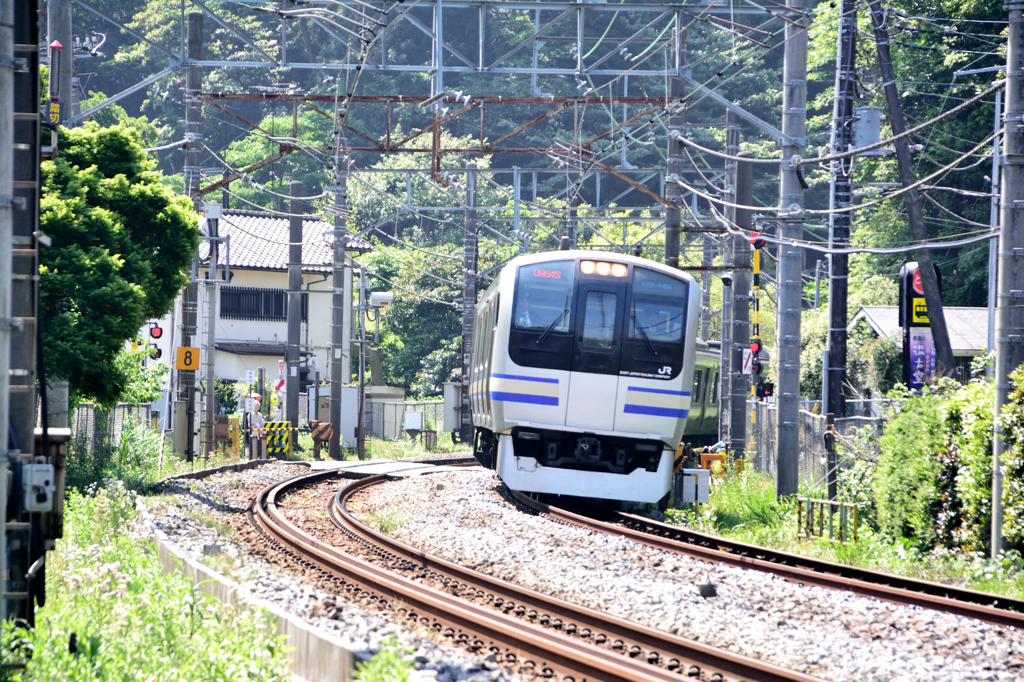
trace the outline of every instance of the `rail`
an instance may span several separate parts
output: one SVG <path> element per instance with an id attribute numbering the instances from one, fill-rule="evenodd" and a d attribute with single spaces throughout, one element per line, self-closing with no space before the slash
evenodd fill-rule
<path id="1" fill-rule="evenodd" d="M 514 500 L 536 511 L 547 514 L 560 521 L 599 532 L 622 536 L 641 544 L 713 563 L 724 562 L 729 565 L 771 573 L 791 582 L 845 591 L 901 605 L 912 605 L 973 618 L 996 625 L 1024 628 L 1024 601 L 962 588 L 853 567 L 734 541 L 659 522 L 627 513 L 615 512 L 612 516 L 617 523 L 611 523 L 547 505 L 512 490 Z"/>
<path id="2" fill-rule="evenodd" d="M 389 557 L 444 574 L 450 582 L 475 587 L 477 599 L 490 605 L 467 601 L 400 576 L 387 569 L 349 555 L 310 536 L 286 519 L 277 503 L 281 495 L 289 490 L 338 477 L 335 471 L 300 476 L 269 486 L 255 498 L 250 521 L 273 543 L 335 577 L 342 590 L 375 601 L 393 601 L 409 621 L 433 628 L 448 638 L 475 650 L 489 649 L 506 661 L 527 668 L 548 679 L 652 682 L 678 680 L 681 674 L 707 679 L 767 682 L 811 682 L 814 678 L 588 610 L 503 582 L 430 556 L 376 533 L 336 506 L 362 487 L 387 480 L 383 475 L 347 483 L 332 500 L 331 512 L 351 533 L 378 547 Z M 606 646 L 594 646 L 603 636 Z"/>

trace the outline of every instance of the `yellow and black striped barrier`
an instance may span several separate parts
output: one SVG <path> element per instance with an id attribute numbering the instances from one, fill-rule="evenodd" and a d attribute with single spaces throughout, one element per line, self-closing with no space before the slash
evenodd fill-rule
<path id="1" fill-rule="evenodd" d="M 291 426 L 291 422 L 281 421 L 279 422 L 267 422 L 265 425 L 267 453 L 268 456 L 279 455 L 290 456 L 292 452 L 292 441 L 291 432 L 299 430 Z"/>

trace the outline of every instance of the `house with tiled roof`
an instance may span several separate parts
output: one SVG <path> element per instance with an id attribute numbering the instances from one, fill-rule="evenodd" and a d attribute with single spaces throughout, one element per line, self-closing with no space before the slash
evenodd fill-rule
<path id="1" fill-rule="evenodd" d="M 226 380 L 244 380 L 247 370 L 265 369 L 270 380 L 277 379 L 279 361 L 283 361 L 287 342 L 289 233 L 289 218 L 285 214 L 225 209 L 218 223 L 218 236 L 228 238 L 218 249 L 219 272 L 222 279 L 230 262 L 229 281 L 216 287 L 216 336 L 215 375 Z M 313 379 L 307 372 L 314 358 L 322 376 L 326 378 L 331 336 L 332 269 L 333 265 L 332 224 L 312 215 L 303 220 L 302 271 L 302 308 L 300 341 L 303 360 L 302 377 L 304 383 Z M 173 349 L 181 345 L 181 307 L 179 299 L 174 315 L 159 322 L 164 332 L 156 342 L 168 358 L 174 359 Z M 200 247 L 198 324 L 199 340 L 204 338 L 207 287 L 201 284 L 208 270 L 209 244 L 204 241 Z M 345 249 L 351 265 L 351 257 L 370 250 L 370 243 L 355 239 Z M 352 288 L 349 280 L 344 286 L 350 297 Z M 347 347 L 343 367 L 351 354 Z"/>

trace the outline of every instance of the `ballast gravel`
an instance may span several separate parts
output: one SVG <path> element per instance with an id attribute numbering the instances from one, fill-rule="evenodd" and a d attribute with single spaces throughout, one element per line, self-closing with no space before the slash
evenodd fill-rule
<path id="1" fill-rule="evenodd" d="M 392 519 L 393 536 L 422 550 L 506 580 L 700 642 L 826 679 L 845 682 L 996 681 L 1024 679 L 1024 632 L 915 607 L 902 607 L 845 592 L 796 585 L 765 573 L 705 563 L 639 545 L 623 538 L 570 527 L 520 510 L 500 495 L 501 483 L 491 471 L 469 470 L 431 474 L 371 487 L 349 506 L 371 522 L 384 516 Z M 710 581 L 717 585 L 717 597 L 701 598 L 698 585 Z"/>
<path id="2" fill-rule="evenodd" d="M 178 479 L 167 482 L 155 491 L 159 495 L 142 498 L 143 520 L 164 533 L 179 552 L 207 565 L 240 584 L 240 592 L 267 601 L 340 639 L 359 661 L 368 660 L 373 654 L 389 646 L 400 649 L 416 669 L 411 682 L 506 682 L 518 679 L 494 662 L 494 655 L 479 656 L 412 631 L 383 617 L 380 610 L 367 608 L 318 585 L 311 574 L 283 568 L 272 550 L 260 546 L 259 536 L 249 531 L 244 515 L 254 497 L 271 483 L 309 472 L 309 468 L 303 465 L 275 462 L 244 471 L 219 473 L 203 479 Z M 217 556 L 210 556 L 211 545 L 217 545 Z"/>

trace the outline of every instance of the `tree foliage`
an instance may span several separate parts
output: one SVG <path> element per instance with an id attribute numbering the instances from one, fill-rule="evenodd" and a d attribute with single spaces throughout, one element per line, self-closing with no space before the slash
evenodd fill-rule
<path id="1" fill-rule="evenodd" d="M 40 300 L 47 367 L 51 376 L 67 380 L 76 395 L 108 404 L 117 401 L 128 384 L 129 376 L 116 358 L 126 341 L 134 338 L 147 319 L 157 318 L 168 312 L 186 280 L 185 272 L 198 245 L 196 218 L 186 198 L 172 195 L 161 183 L 159 175 L 139 145 L 137 134 L 122 125 L 104 129 L 93 123 L 82 128 L 62 131 L 59 157 L 42 165 L 43 191 L 40 222 L 42 231 L 52 238 L 52 246 L 43 249 L 40 270 Z"/>

